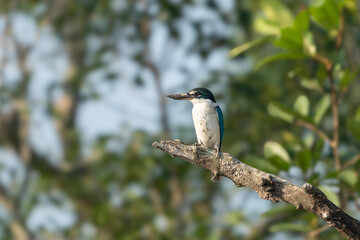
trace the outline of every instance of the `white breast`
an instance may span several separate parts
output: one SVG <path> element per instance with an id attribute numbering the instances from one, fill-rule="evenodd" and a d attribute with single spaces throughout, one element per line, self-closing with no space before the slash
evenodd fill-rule
<path id="1" fill-rule="evenodd" d="M 217 104 L 207 99 L 194 99 L 190 101 L 194 104 L 193 105 L 192 114 L 198 143 L 210 148 L 213 148 L 220 145 L 220 132 L 218 118 L 216 108 Z"/>

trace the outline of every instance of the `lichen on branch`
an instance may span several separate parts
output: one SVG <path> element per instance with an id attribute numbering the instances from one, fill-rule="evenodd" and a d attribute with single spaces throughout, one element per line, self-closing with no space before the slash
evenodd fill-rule
<path id="1" fill-rule="evenodd" d="M 153 147 L 157 148 L 175 157 L 177 157 L 195 165 L 205 168 L 213 172 L 217 172 L 222 176 L 229 178 L 237 186 L 241 186 L 250 187 L 258 193 L 260 198 L 277 202 L 284 201 L 294 206 L 298 209 L 302 209 L 315 214 L 322 218 L 328 225 L 335 228 L 348 239 L 360 239 L 360 221 L 350 216 L 339 208 L 326 197 L 326 195 L 313 185 L 306 183 L 301 187 L 275 175 L 264 172 L 243 163 L 228 153 L 221 153 L 217 159 L 216 151 L 195 145 L 190 145 L 177 140 L 173 141 L 165 141 L 153 142 Z"/>

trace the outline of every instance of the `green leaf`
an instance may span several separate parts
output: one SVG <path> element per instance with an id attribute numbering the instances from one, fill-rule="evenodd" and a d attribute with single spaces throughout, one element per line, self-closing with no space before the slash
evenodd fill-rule
<path id="1" fill-rule="evenodd" d="M 314 132 L 308 132 L 304 134 L 302 141 L 305 147 L 309 149 L 313 146 L 315 140 L 315 136 Z"/>
<path id="2" fill-rule="evenodd" d="M 277 223 L 270 226 L 269 231 L 271 232 L 288 231 L 306 232 L 310 231 L 311 230 L 311 226 L 309 225 L 302 225 L 302 224 L 283 222 L 285 223 Z"/>
<path id="3" fill-rule="evenodd" d="M 306 54 L 312 57 L 314 57 L 316 55 L 317 49 L 315 43 L 313 34 L 310 32 L 306 32 L 303 37 L 303 49 Z"/>
<path id="4" fill-rule="evenodd" d="M 353 118 L 349 117 L 347 120 L 347 127 L 349 134 L 359 142 L 360 142 L 360 122 L 354 120 Z"/>
<path id="5" fill-rule="evenodd" d="M 359 68 L 354 71 L 355 72 L 350 73 L 348 70 L 344 72 L 344 74 L 340 82 L 340 91 L 341 91 L 347 87 L 348 87 L 349 84 L 355 79 L 358 74 L 360 70 L 360 68 Z"/>
<path id="6" fill-rule="evenodd" d="M 230 50 L 229 55 L 232 58 L 237 56 L 251 48 L 258 45 L 271 41 L 275 39 L 275 36 L 266 36 L 243 44 Z"/>
<path id="7" fill-rule="evenodd" d="M 302 86 L 305 88 L 311 89 L 312 90 L 321 91 L 322 89 L 321 85 L 315 80 L 307 79 L 301 79 L 300 84 Z"/>
<path id="8" fill-rule="evenodd" d="M 294 28 L 299 31 L 303 31 L 303 32 L 307 31 L 307 30 L 309 26 L 309 15 L 308 11 L 304 10 L 305 11 L 300 12 L 296 17 L 294 21 Z"/>
<path id="9" fill-rule="evenodd" d="M 326 177 L 322 177 L 326 179 L 337 178 L 339 173 L 339 172 L 334 170 L 332 171 L 328 171 L 325 176 Z"/>
<path id="10" fill-rule="evenodd" d="M 279 118 L 286 121 L 290 123 L 292 123 L 294 119 L 294 115 L 291 108 L 278 102 L 271 102 L 268 106 L 268 113 L 272 116 Z"/>
<path id="11" fill-rule="evenodd" d="M 351 80 L 349 71 L 346 71 L 340 82 L 340 91 L 341 91 L 350 84 Z"/>
<path id="12" fill-rule="evenodd" d="M 359 142 L 360 142 L 360 106 L 355 114 L 356 115 L 350 116 L 348 117 L 346 122 L 347 128 L 348 131 L 351 136 Z"/>
<path id="13" fill-rule="evenodd" d="M 283 130 L 285 131 L 281 131 L 281 134 L 282 138 L 286 143 L 287 144 L 291 145 L 295 147 L 299 146 L 303 143 L 302 142 L 298 135 L 293 133 L 294 132 Z"/>
<path id="14" fill-rule="evenodd" d="M 269 159 L 276 156 L 285 161 L 286 162 L 290 163 L 290 157 L 286 150 L 282 147 L 279 143 L 271 141 L 269 141 L 265 143 L 264 148 L 264 153 L 265 157 Z"/>
<path id="15" fill-rule="evenodd" d="M 269 162 L 278 168 L 278 169 L 287 171 L 288 169 L 289 171 L 290 163 L 286 161 L 282 158 L 279 156 L 273 156 L 269 158 L 268 157 Z"/>
<path id="16" fill-rule="evenodd" d="M 305 172 L 307 171 L 310 166 L 311 162 L 311 154 L 310 150 L 306 149 L 306 150 L 301 151 L 296 154 L 295 159 L 295 163 Z"/>
<path id="17" fill-rule="evenodd" d="M 303 115 L 298 112 L 295 111 L 291 108 L 281 103 L 277 102 L 271 102 L 268 106 L 268 113 L 272 116 L 276 117 L 291 123 L 294 121 L 294 118 L 297 118 L 310 123 L 313 123 L 313 120 L 309 117 Z"/>
<path id="18" fill-rule="evenodd" d="M 328 75 L 327 71 L 323 65 L 320 65 L 316 73 L 316 76 L 314 80 L 316 80 L 319 84 L 320 86 L 324 86 L 326 80 L 328 76 Z"/>
<path id="19" fill-rule="evenodd" d="M 307 97 L 303 95 L 300 95 L 295 102 L 294 106 L 294 110 L 298 112 L 299 113 L 304 116 L 308 116 L 309 112 L 309 105 L 310 105 L 309 101 Z"/>
<path id="20" fill-rule="evenodd" d="M 315 105 L 315 110 L 314 121 L 317 125 L 320 122 L 330 106 L 331 102 L 330 97 L 329 95 L 324 95 L 319 102 Z"/>
<path id="21" fill-rule="evenodd" d="M 290 50 L 298 51 L 302 51 L 303 46 L 303 42 L 302 35 L 301 31 L 297 30 L 293 28 L 284 28 L 282 29 L 281 30 L 281 34 L 279 38 L 274 42 L 274 45 L 278 47 L 283 48 Z"/>
<path id="22" fill-rule="evenodd" d="M 342 7 L 346 8 L 349 11 L 353 13 L 351 14 L 355 14 L 354 15 L 358 13 L 357 10 L 357 8 L 356 1 L 352 0 L 339 0 L 342 2 L 339 5 Z"/>
<path id="23" fill-rule="evenodd" d="M 310 8 L 310 11 L 313 18 L 316 23 L 326 29 L 329 30 L 338 28 L 340 19 L 340 10 L 335 0 L 325 0 L 321 6 L 315 7 Z"/>
<path id="24" fill-rule="evenodd" d="M 316 142 L 313 152 L 313 162 L 314 166 L 315 164 L 320 158 L 323 151 L 324 145 L 324 140 L 322 138 L 318 138 L 318 140 Z"/>
<path id="25" fill-rule="evenodd" d="M 360 122 L 360 107 L 359 107 L 356 112 L 354 116 L 354 120 L 357 122 Z"/>
<path id="26" fill-rule="evenodd" d="M 251 166 L 258 169 L 268 173 L 277 174 L 279 169 L 268 161 L 263 158 L 254 155 L 248 154 L 250 155 L 246 155 L 244 159 L 241 160 L 242 162 Z"/>
<path id="27" fill-rule="evenodd" d="M 356 172 L 352 170 L 344 170 L 339 173 L 338 178 L 349 185 L 354 187 L 356 184 L 358 180 L 358 176 L 357 172 Z"/>
<path id="28" fill-rule="evenodd" d="M 306 55 L 304 53 L 300 52 L 281 52 L 283 53 L 278 53 L 264 58 L 258 62 L 255 66 L 255 68 L 256 70 L 269 63 L 277 60 L 286 59 L 301 59 L 306 57 Z"/>
<path id="29" fill-rule="evenodd" d="M 253 28 L 255 31 L 256 32 L 263 35 L 279 35 L 280 33 L 281 27 L 278 23 L 274 23 L 266 19 L 259 15 L 256 15 L 254 21 Z"/>
<path id="30" fill-rule="evenodd" d="M 329 186 L 326 185 L 322 185 L 318 187 L 327 197 L 330 201 L 332 201 L 335 205 L 340 206 L 340 201 L 338 195 L 331 190 Z"/>
<path id="31" fill-rule="evenodd" d="M 280 33 L 280 29 L 284 27 L 290 27 L 293 22 L 293 16 L 290 10 L 281 1 L 275 0 L 261 0 L 260 3 L 260 14 L 256 14 L 253 23 L 253 29 L 258 33 L 266 35 L 277 35 Z"/>

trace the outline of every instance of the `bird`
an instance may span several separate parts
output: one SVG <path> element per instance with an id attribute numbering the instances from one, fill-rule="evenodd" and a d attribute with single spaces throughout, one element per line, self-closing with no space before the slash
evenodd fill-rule
<path id="1" fill-rule="evenodd" d="M 218 159 L 222 143 L 224 132 L 224 122 L 222 110 L 216 102 L 215 98 L 211 91 L 205 88 L 200 88 L 195 88 L 186 93 L 181 94 L 177 94 L 167 95 L 167 97 L 176 100 L 189 100 L 193 105 L 192 112 L 192 116 L 196 134 L 198 144 L 207 148 L 215 149 L 217 154 Z M 220 179 L 218 172 L 213 172 L 211 180 L 214 181 L 219 181 Z"/>

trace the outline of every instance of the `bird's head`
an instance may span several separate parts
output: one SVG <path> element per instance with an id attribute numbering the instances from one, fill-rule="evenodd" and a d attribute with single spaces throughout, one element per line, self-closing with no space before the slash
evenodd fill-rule
<path id="1" fill-rule="evenodd" d="M 186 93 L 180 94 L 167 95 L 167 97 L 171 98 L 175 100 L 188 100 L 194 103 L 195 102 L 198 100 L 202 100 L 202 99 L 206 100 L 207 99 L 212 101 L 212 102 L 216 103 L 214 96 L 212 93 L 212 92 L 205 88 L 195 88 Z"/>

